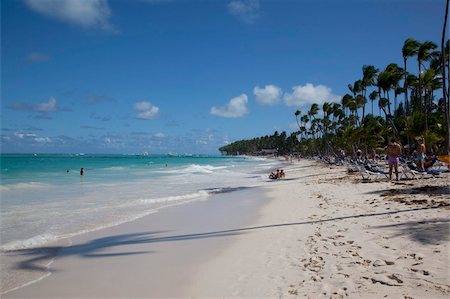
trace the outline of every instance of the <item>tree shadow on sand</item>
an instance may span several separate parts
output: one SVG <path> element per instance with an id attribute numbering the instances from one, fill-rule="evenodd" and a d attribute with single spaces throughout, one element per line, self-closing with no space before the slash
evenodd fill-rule
<path id="1" fill-rule="evenodd" d="M 379 194 L 382 196 L 405 195 L 417 194 L 438 195 L 449 195 L 450 193 L 450 188 L 447 186 L 438 186 L 426 185 L 424 186 L 407 188 L 397 189 L 385 189 L 368 192 L 366 193 L 369 194 Z"/>
<path id="2" fill-rule="evenodd" d="M 16 264 L 15 268 L 20 270 L 39 271 L 48 272 L 47 266 L 41 264 L 44 262 L 50 260 L 57 256 L 59 258 L 63 257 L 76 256 L 87 258 L 104 258 L 152 253 L 154 251 L 126 251 L 114 253 L 102 253 L 101 251 L 107 249 L 130 245 L 147 244 L 162 242 L 190 240 L 212 237 L 222 237 L 240 234 L 239 232 L 232 230 L 224 231 L 195 234 L 178 235 L 163 237 L 157 237 L 158 234 L 165 233 L 165 231 L 145 232 L 112 236 L 92 240 L 86 243 L 67 246 L 48 246 L 26 249 L 7 251 L 6 254 L 8 254 L 31 257 Z"/>
<path id="3" fill-rule="evenodd" d="M 402 223 L 387 225 L 375 226 L 371 228 L 376 229 L 380 229 L 391 228 L 396 232 L 389 237 L 393 238 L 403 236 L 408 236 L 412 240 L 420 243 L 424 245 L 437 245 L 441 242 L 446 242 L 450 240 L 450 220 L 446 218 L 437 218 L 421 221 L 411 221 Z"/>
<path id="4" fill-rule="evenodd" d="M 130 245 L 147 244 L 166 242 L 194 240 L 238 235 L 257 230 L 281 227 L 314 224 L 329 222 L 333 222 L 342 220 L 385 215 L 389 215 L 401 213 L 443 208 L 438 206 L 436 207 L 423 207 L 392 211 L 351 215 L 324 219 L 266 225 L 240 228 L 208 232 L 167 236 L 158 236 L 158 234 L 168 233 L 168 231 L 142 232 L 138 233 L 118 235 L 95 239 L 85 243 L 66 246 L 51 246 L 9 251 L 5 253 L 9 254 L 30 257 L 17 263 L 16 269 L 22 270 L 39 271 L 48 272 L 47 266 L 41 264 L 46 261 L 50 260 L 56 256 L 59 258 L 63 257 L 78 256 L 84 258 L 108 258 L 113 257 L 152 253 L 152 251 L 126 251 L 114 253 L 102 253 L 101 251 L 107 249 Z M 432 222 L 431 224 L 436 224 L 435 231 L 439 229 L 439 234 L 433 234 L 433 236 L 424 236 L 432 229 L 429 225 L 422 230 L 419 230 L 421 222 L 397 225 L 400 229 L 399 234 L 410 234 L 419 241 L 424 242 L 433 242 L 442 234 L 448 237 L 448 226 L 445 232 L 444 225 L 448 225 L 449 220 L 436 220 L 436 223 Z M 444 236 L 440 236 L 441 240 L 444 240 Z"/>

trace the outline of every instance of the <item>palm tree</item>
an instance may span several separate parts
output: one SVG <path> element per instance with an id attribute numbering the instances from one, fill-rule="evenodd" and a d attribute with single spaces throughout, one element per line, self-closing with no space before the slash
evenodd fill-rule
<path id="1" fill-rule="evenodd" d="M 428 60 L 432 57 L 432 53 L 431 51 L 437 48 L 437 45 L 430 41 L 426 41 L 425 43 L 419 44 L 419 46 L 417 50 L 417 58 L 419 73 L 418 72 L 419 80 L 419 95 L 421 102 L 422 100 L 422 68 L 422 64 L 423 62 Z"/>
<path id="2" fill-rule="evenodd" d="M 299 110 L 298 109 L 295 113 L 296 121 L 299 128 L 300 129 L 301 127 L 299 121 L 299 116 L 301 115 L 301 111 Z"/>
<path id="3" fill-rule="evenodd" d="M 344 110 L 344 115 L 346 112 L 347 108 L 349 108 L 350 102 L 354 100 L 353 98 L 354 97 L 349 94 L 346 94 L 342 97 L 341 104 Z"/>
<path id="4" fill-rule="evenodd" d="M 375 80 L 379 70 L 372 65 L 364 65 L 362 69 L 363 73 L 363 78 L 361 83 L 362 87 L 362 95 L 366 100 L 366 96 L 367 88 L 368 86 L 372 86 L 375 84 Z M 362 108 L 363 108 L 361 122 L 365 121 L 364 120 L 365 114 L 365 102 Z M 372 113 L 373 115 L 373 110 Z"/>
<path id="5" fill-rule="evenodd" d="M 359 108 L 363 108 L 362 115 L 361 119 L 359 123 L 361 125 L 363 120 L 364 114 L 364 108 L 367 102 L 367 100 L 362 94 L 358 94 L 355 99 L 356 104 L 356 108 L 359 109 Z M 358 120 L 358 117 L 357 118 Z"/>
<path id="6" fill-rule="evenodd" d="M 313 105 L 312 103 L 310 110 L 308 111 L 308 115 L 313 117 L 315 120 L 315 115 L 317 115 L 319 110 L 319 108 L 318 104 L 314 103 Z"/>
<path id="7" fill-rule="evenodd" d="M 398 65 L 394 63 L 390 63 L 385 69 L 391 73 L 390 80 L 391 87 L 394 91 L 394 116 L 396 116 L 397 106 L 397 95 L 404 91 L 400 88 L 400 87 L 399 83 L 403 75 L 403 69 L 398 66 Z"/>
<path id="8" fill-rule="evenodd" d="M 431 108 L 431 104 L 433 100 L 434 96 L 434 90 L 442 88 L 442 84 L 441 79 L 435 75 L 435 70 L 432 68 L 428 68 L 423 75 L 423 85 L 425 94 L 424 96 L 424 100 L 425 110 L 424 108 L 425 116 L 425 130 L 428 131 L 428 116 L 430 112 Z"/>
<path id="9" fill-rule="evenodd" d="M 407 116 L 409 113 L 410 109 L 408 99 L 408 95 L 407 91 L 408 87 L 407 76 L 407 61 L 408 57 L 412 57 L 416 55 L 417 54 L 417 50 L 419 46 L 419 42 L 411 38 L 408 38 L 404 43 L 402 50 L 403 59 L 404 63 L 404 85 L 403 87 L 405 91 L 405 97 L 404 97 Z"/>
<path id="10" fill-rule="evenodd" d="M 446 144 L 445 143 L 446 149 L 446 155 L 450 154 L 450 96 L 447 89 L 446 84 L 446 63 L 448 63 L 448 56 L 445 50 L 445 42 L 447 22 L 448 18 L 449 6 L 450 0 L 446 0 L 446 8 L 445 12 L 443 29 L 441 43 L 441 53 L 443 85 L 443 93 L 444 105 L 445 109 L 444 109 L 446 125 L 446 134 L 445 138 Z M 448 76 L 450 79 L 450 72 Z M 449 82 L 449 89 L 450 87 L 450 80 Z M 448 45 L 448 40 L 447 43 Z"/>
<path id="11" fill-rule="evenodd" d="M 309 119 L 308 115 L 306 114 L 304 115 L 300 118 L 300 119 L 302 123 L 301 131 L 305 136 L 306 138 L 306 124 L 308 123 Z"/>
<path id="12" fill-rule="evenodd" d="M 378 95 L 378 92 L 375 90 L 371 92 L 369 96 L 369 98 L 371 101 L 372 111 L 372 115 L 374 115 L 373 102 L 377 99 Z"/>

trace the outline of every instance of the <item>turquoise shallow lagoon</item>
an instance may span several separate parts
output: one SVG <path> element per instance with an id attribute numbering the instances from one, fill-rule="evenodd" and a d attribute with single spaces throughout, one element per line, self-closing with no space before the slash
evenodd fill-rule
<path id="1" fill-rule="evenodd" d="M 0 250 L 23 249 L 41 245 L 47 242 L 123 223 L 153 213 L 163 207 L 207 199 L 213 193 L 221 192 L 258 185 L 266 180 L 268 170 L 278 165 L 279 161 L 244 157 L 204 156 L 132 155 L 44 154 L 32 155 L 12 154 L 2 154 L 1 158 L 1 207 Z M 80 170 L 83 166 L 85 175 L 80 176 Z"/>

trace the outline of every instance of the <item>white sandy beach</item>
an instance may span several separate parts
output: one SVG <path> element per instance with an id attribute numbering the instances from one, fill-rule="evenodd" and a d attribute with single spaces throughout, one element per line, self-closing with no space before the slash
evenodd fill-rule
<path id="1" fill-rule="evenodd" d="M 1 295 L 5 298 L 152 298 L 168 297 L 201 298 L 211 297 L 296 298 L 449 298 L 450 292 L 449 244 L 449 202 L 448 173 L 436 178 L 401 182 L 396 184 L 386 181 L 362 183 L 359 175 L 347 175 L 345 167 L 330 167 L 313 161 L 303 160 L 286 169 L 287 176 L 284 180 L 273 181 L 261 188 L 241 190 L 217 195 L 208 200 L 167 208 L 139 220 L 74 238 L 70 246 L 61 250 L 59 256 L 50 266 L 51 275 L 35 283 Z M 21 271 L 38 271 L 32 267 L 45 258 L 45 253 L 30 252 L 29 262 L 21 265 Z"/>

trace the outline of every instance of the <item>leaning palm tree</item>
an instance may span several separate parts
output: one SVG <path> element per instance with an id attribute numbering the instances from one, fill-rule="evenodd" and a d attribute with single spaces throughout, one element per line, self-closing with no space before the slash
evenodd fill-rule
<path id="1" fill-rule="evenodd" d="M 405 91 L 405 97 L 404 97 L 406 112 L 408 116 L 410 109 L 408 99 L 408 95 L 407 91 L 408 87 L 407 76 L 407 61 L 408 57 L 412 57 L 416 55 L 417 55 L 417 50 L 419 46 L 419 42 L 411 38 L 408 38 L 404 43 L 402 50 L 403 59 L 404 63 L 404 85 L 403 87 Z"/>

